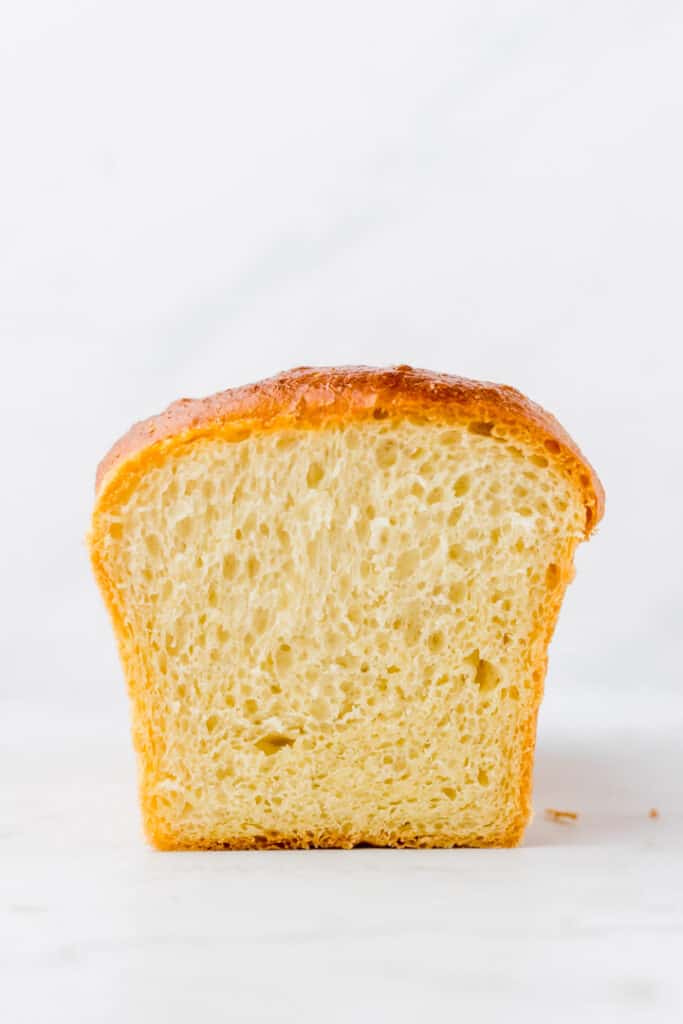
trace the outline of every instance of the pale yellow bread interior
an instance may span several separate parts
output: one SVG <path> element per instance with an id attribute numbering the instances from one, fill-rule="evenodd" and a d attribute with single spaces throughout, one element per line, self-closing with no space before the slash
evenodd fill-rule
<path id="1" fill-rule="evenodd" d="M 572 576 L 573 551 L 587 529 L 584 494 L 542 443 L 493 423 L 421 421 L 413 417 L 392 417 L 251 432 L 239 439 L 206 435 L 174 448 L 142 469 L 120 498 L 96 510 L 92 541 L 95 569 L 114 618 L 132 699 L 134 737 L 140 760 L 143 815 L 148 836 L 160 848 L 392 845 L 415 846 L 514 845 L 528 822 L 536 715 L 546 669 L 546 652 L 566 584 Z"/>

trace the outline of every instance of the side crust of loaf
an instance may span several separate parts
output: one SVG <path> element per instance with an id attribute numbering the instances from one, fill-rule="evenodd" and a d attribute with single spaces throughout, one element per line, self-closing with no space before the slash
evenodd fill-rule
<path id="1" fill-rule="evenodd" d="M 299 368 L 253 385 L 226 391 L 202 400 L 181 399 L 160 415 L 135 425 L 110 451 L 98 468 L 95 506 L 89 544 L 94 573 L 110 612 L 133 705 L 140 703 L 137 690 L 146 687 L 144 654 L 135 646 L 115 587 L 107 573 L 102 552 L 107 516 L 128 498 L 144 474 L 200 439 L 242 440 L 252 434 L 293 428 L 319 430 L 350 421 L 410 418 L 422 422 L 469 423 L 488 435 L 499 425 L 505 425 L 508 435 L 532 444 L 572 482 L 585 508 L 585 537 L 589 537 L 604 512 L 604 493 L 596 473 L 555 418 L 511 388 L 401 366 L 383 370 L 361 367 L 319 369 Z M 518 845 L 530 816 L 533 761 L 537 710 L 541 699 L 547 661 L 545 652 L 534 670 L 537 689 L 533 712 L 525 722 L 518 819 L 499 834 L 467 840 L 442 833 L 432 836 L 410 832 L 352 836 L 332 832 L 257 836 L 185 841 L 182 836 L 170 835 L 146 796 L 156 760 L 154 752 L 155 736 L 150 728 L 133 736 L 140 760 L 140 789 L 145 829 L 151 843 L 159 849 L 264 849 L 325 847 L 348 848 L 361 843 L 374 846 L 417 847 L 449 847 L 457 845 L 504 847 Z M 573 576 L 574 544 L 559 565 L 560 579 L 538 631 L 544 653 L 551 638 L 567 584 Z"/>

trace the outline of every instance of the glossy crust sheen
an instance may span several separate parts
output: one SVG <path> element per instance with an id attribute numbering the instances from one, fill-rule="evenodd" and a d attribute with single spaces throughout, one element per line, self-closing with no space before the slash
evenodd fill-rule
<path id="1" fill-rule="evenodd" d="M 597 475 L 568 434 L 552 415 L 511 387 L 401 366 L 384 369 L 366 367 L 298 368 L 251 385 L 223 391 L 203 399 L 180 399 L 169 406 L 164 412 L 134 425 L 112 448 L 97 468 L 96 489 L 99 493 L 104 482 L 121 463 L 145 451 L 153 462 L 151 449 L 163 450 L 167 441 L 175 448 L 196 437 L 226 434 L 232 436 L 289 427 L 320 428 L 347 420 L 421 414 L 426 420 L 455 421 L 474 418 L 518 427 L 528 436 L 539 441 L 571 475 L 583 491 L 587 516 L 587 536 L 602 517 L 605 495 Z"/>
<path id="2" fill-rule="evenodd" d="M 168 836 L 147 798 L 155 770 L 153 726 L 138 711 L 136 693 L 145 688 L 148 674 L 143 651 L 133 642 L 117 592 L 106 571 L 101 547 L 108 515 L 126 500 L 143 474 L 201 438 L 243 439 L 253 433 L 285 429 L 320 429 L 354 420 L 409 417 L 437 423 L 467 422 L 475 432 L 487 434 L 504 425 L 508 432 L 538 449 L 575 483 L 586 511 L 585 538 L 589 536 L 604 512 L 604 493 L 597 475 L 567 433 L 552 416 L 513 388 L 400 366 L 381 370 L 367 367 L 297 368 L 253 385 L 232 389 L 201 400 L 183 399 L 172 404 L 165 412 L 133 426 L 113 447 L 98 467 L 95 508 L 89 542 L 95 575 L 111 615 L 134 709 L 134 737 L 140 760 L 140 786 L 146 834 L 159 849 L 206 848 L 297 848 L 315 846 L 350 846 L 361 841 L 376 845 L 409 846 L 456 846 L 460 840 L 412 834 L 344 837 L 331 834 L 236 837 L 232 840 L 185 841 L 182 836 Z M 573 576 L 574 541 L 560 564 L 561 580 L 539 631 L 543 647 L 533 673 L 537 688 L 534 710 L 524 727 L 522 771 L 519 782 L 519 811 L 516 821 L 502 833 L 474 839 L 472 846 L 512 846 L 520 841 L 531 811 L 531 786 L 537 710 L 541 698 L 546 666 L 546 654 L 566 586 Z"/>

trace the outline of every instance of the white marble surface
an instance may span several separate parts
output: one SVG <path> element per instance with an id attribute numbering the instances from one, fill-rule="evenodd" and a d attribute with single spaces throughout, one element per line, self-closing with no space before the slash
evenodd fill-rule
<path id="1" fill-rule="evenodd" d="M 394 1022 L 419 1017 L 481 1021 L 680 1021 L 681 1010 L 683 810 L 681 630 L 683 595 L 681 436 L 683 306 L 681 302 L 683 10 L 674 0 L 513 0 L 344 1 L 23 0 L 0 12 L 0 427 L 3 485 L 0 507 L 0 1012 L 9 1023 L 42 1021 L 307 1020 Z M 582 551 L 553 644 L 539 740 L 536 804 L 580 811 L 575 827 L 536 820 L 519 851 L 158 855 L 140 837 L 123 685 L 108 624 L 83 550 L 96 463 L 120 432 L 179 396 L 204 394 L 300 363 L 407 363 L 513 384 L 555 412 L 593 460 L 608 490 L 607 517 L 597 537 Z"/>

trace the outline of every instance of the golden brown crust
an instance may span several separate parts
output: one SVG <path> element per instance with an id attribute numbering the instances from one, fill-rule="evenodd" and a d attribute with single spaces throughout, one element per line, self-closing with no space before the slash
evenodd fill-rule
<path id="1" fill-rule="evenodd" d="M 406 849 L 507 848 L 517 846 L 522 839 L 524 826 L 495 836 L 450 839 L 442 834 L 431 834 L 405 832 L 400 834 L 384 833 L 355 838 L 335 833 L 308 834 L 294 832 L 289 835 L 237 836 L 215 842 L 209 838 L 200 840 L 171 836 L 160 827 L 148 823 L 147 834 L 149 840 L 156 849 L 163 851 L 189 851 L 212 850 L 241 851 L 254 850 L 351 849 L 363 847 Z"/>
<path id="2" fill-rule="evenodd" d="M 596 473 L 570 437 L 553 416 L 509 386 L 475 381 L 402 365 L 384 369 L 367 367 L 297 368 L 251 385 L 230 389 L 203 399 L 182 399 L 169 406 L 164 412 L 134 425 L 111 449 L 97 468 L 96 489 L 100 497 L 106 480 L 108 488 L 114 483 L 115 471 L 137 456 L 150 466 L 170 448 L 179 448 L 197 437 L 224 436 L 237 439 L 256 431 L 293 428 L 318 429 L 353 420 L 409 415 L 431 420 L 453 421 L 472 420 L 484 431 L 493 423 L 515 428 L 529 440 L 534 441 L 572 478 L 583 494 L 586 511 L 586 537 L 593 531 L 604 510 L 604 492 Z M 131 464 L 132 478 L 139 475 Z"/>
<path id="3" fill-rule="evenodd" d="M 96 506 L 89 543 L 94 571 L 113 621 L 133 705 L 137 705 L 149 675 L 143 651 L 132 642 L 115 587 L 106 573 L 100 548 L 106 514 L 127 498 L 145 472 L 197 440 L 216 437 L 237 441 L 255 432 L 285 429 L 320 429 L 353 420 L 413 417 L 430 422 L 467 422 L 475 432 L 495 435 L 504 426 L 508 437 L 530 443 L 574 482 L 586 508 L 585 537 L 589 536 L 603 514 L 604 493 L 597 475 L 557 420 L 512 388 L 399 366 L 388 369 L 353 367 L 324 369 L 298 368 L 259 383 L 227 391 L 202 400 L 179 400 L 160 415 L 135 425 L 110 451 L 98 468 Z M 431 836 L 412 833 L 352 836 L 331 833 L 219 838 L 169 834 L 150 797 L 154 787 L 159 739 L 140 708 L 136 708 L 134 741 L 140 760 L 140 791 L 146 835 L 157 849 L 265 849 L 321 847 L 348 848 L 360 844 L 411 847 L 451 847 L 457 845 L 507 847 L 519 844 L 531 812 L 532 775 L 537 712 L 542 694 L 547 661 L 547 651 L 566 587 L 573 575 L 573 557 L 578 538 L 573 538 L 559 563 L 559 579 L 532 642 L 535 691 L 532 713 L 522 727 L 523 745 L 517 816 L 497 833 L 486 836 Z"/>

